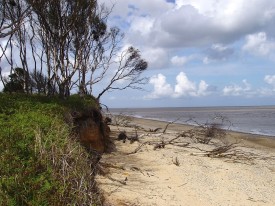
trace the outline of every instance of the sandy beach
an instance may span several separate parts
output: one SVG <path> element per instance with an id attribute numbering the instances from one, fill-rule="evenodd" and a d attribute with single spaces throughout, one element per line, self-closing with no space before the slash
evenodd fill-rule
<path id="1" fill-rule="evenodd" d="M 170 124 L 164 134 L 163 129 L 167 126 L 166 122 L 133 118 L 130 124 L 125 126 L 111 125 L 111 134 L 115 144 L 116 150 L 108 154 L 104 154 L 101 160 L 102 174 L 96 177 L 98 186 L 105 199 L 104 205 L 109 206 L 123 205 L 127 206 L 150 205 L 166 206 L 197 205 L 234 205 L 251 206 L 262 205 L 271 206 L 275 205 L 275 139 L 263 136 L 232 132 L 228 132 L 220 138 L 211 139 L 208 144 L 204 144 L 199 141 L 201 133 L 195 133 L 197 129 L 191 126 L 178 124 Z M 137 130 L 138 141 L 131 143 L 129 139 L 125 142 L 116 140 L 120 131 L 125 131 L 128 137 L 136 136 Z M 227 150 L 218 154 L 213 152 L 218 148 L 227 148 Z M 162 128 L 153 133 L 156 128 Z"/>

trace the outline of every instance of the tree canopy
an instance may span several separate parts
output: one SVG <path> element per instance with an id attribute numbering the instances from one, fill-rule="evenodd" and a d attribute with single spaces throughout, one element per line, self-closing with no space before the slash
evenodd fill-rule
<path id="1" fill-rule="evenodd" d="M 60 1 L 52 0 L 47 1 L 41 0 L 17 0 L 9 1 L 3 0 L 0 5 L 1 9 L 0 14 L 0 40 L 6 44 L 0 46 L 0 71 L 1 79 L 5 87 L 4 91 L 11 91 L 10 87 L 17 84 L 14 77 L 19 67 L 23 70 L 21 75 L 20 90 L 29 93 L 41 93 L 49 95 L 58 95 L 63 98 L 69 96 L 72 91 L 77 92 L 82 95 L 91 94 L 99 98 L 108 91 L 119 90 L 123 90 L 128 88 L 139 89 L 147 82 L 147 78 L 142 77 L 142 72 L 147 69 L 147 63 L 141 56 L 139 51 L 131 46 L 122 51 L 122 44 L 124 36 L 118 27 L 108 27 L 107 21 L 112 9 L 108 9 L 103 5 L 99 5 L 96 0 L 64 0 Z M 8 63 L 10 67 L 10 81 L 7 82 L 3 76 L 3 62 Z M 95 84 L 100 84 L 101 91 L 94 93 L 93 88 Z M 125 81 L 122 85 L 121 80 Z"/>

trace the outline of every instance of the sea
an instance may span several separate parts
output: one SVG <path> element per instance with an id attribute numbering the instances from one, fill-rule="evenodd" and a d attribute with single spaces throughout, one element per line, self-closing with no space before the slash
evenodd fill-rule
<path id="1" fill-rule="evenodd" d="M 171 108 L 167 107 L 163 108 L 116 108 L 110 109 L 110 112 L 115 115 L 119 114 L 141 118 L 186 124 L 192 125 L 196 125 L 219 124 L 222 128 L 234 131 L 268 136 L 275 139 L 275 106 L 243 106 L 239 107 L 235 106 L 234 107 L 230 107 L 175 107 Z"/>

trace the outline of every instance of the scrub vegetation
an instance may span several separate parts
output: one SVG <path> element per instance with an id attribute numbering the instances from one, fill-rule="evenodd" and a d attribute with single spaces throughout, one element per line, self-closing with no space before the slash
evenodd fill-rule
<path id="1" fill-rule="evenodd" d="M 95 158 L 92 154 L 87 152 L 79 143 L 73 133 L 73 126 L 68 119 L 68 116 L 71 112 L 82 111 L 89 108 L 97 108 L 98 106 L 94 98 L 88 97 L 84 100 L 76 96 L 72 96 L 65 100 L 58 98 L 33 95 L 29 96 L 22 94 L 8 94 L 0 93 L 0 196 L 0 205 L 97 205 L 100 201 L 96 189 L 94 181 L 94 169 L 96 165 Z"/>

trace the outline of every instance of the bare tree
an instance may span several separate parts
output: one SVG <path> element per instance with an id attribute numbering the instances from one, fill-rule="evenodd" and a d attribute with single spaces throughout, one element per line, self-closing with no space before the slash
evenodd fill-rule
<path id="1" fill-rule="evenodd" d="M 139 51 L 131 46 L 123 51 L 121 47 L 124 35 L 117 27 L 108 28 L 107 24 L 107 20 L 113 8 L 108 9 L 103 5 L 99 5 L 97 0 L 79 0 L 73 1 L 69 0 L 59 1 L 51 0 L 47 1 L 41 0 L 15 0 L 13 1 L 3 1 L 0 7 L 5 9 L 1 14 L 2 17 L 0 27 L 2 33 L 7 39 L 6 45 L 0 45 L 1 49 L 0 62 L 3 58 L 10 66 L 12 74 L 14 66 L 22 68 L 25 72 L 24 89 L 27 93 L 31 93 L 36 92 L 51 95 L 58 94 L 63 98 L 70 95 L 71 90 L 76 88 L 81 95 L 94 94 L 93 90 L 95 85 L 100 85 L 101 88 L 97 96 L 98 101 L 107 91 L 122 90 L 129 88 L 136 89 L 141 89 L 141 86 L 147 82 L 147 78 L 142 77 L 141 74 L 148 66 L 146 61 L 142 59 Z M 18 56 L 14 58 L 14 47 L 17 47 Z M 3 32 L 10 28 L 13 31 L 4 33 Z M 0 75 L 3 80 L 2 71 L 0 67 Z M 47 82 L 45 89 L 45 81 Z"/>
<path id="2" fill-rule="evenodd" d="M 14 68 L 13 65 L 13 44 L 12 42 L 14 34 L 20 29 L 29 13 L 30 13 L 30 8 L 28 7 L 22 6 L 21 2 L 23 2 L 24 1 L 14 0 L 2 0 L 0 3 L 0 39 L 2 44 L 0 44 L 0 64 L 4 61 L 6 61 L 10 66 L 10 74 L 12 73 Z M 0 65 L 0 77 L 3 84 L 5 87 L 5 83 L 3 75 L 3 70 L 2 65 Z"/>
<path id="3" fill-rule="evenodd" d="M 142 72 L 147 69 L 148 65 L 146 61 L 142 59 L 138 50 L 132 47 L 130 47 L 125 51 L 123 51 L 119 58 L 117 63 L 119 65 L 114 74 L 109 82 L 109 84 L 98 94 L 97 99 L 101 99 L 100 98 L 104 93 L 108 91 L 119 90 L 123 90 L 128 88 L 137 89 L 142 89 L 141 85 L 147 84 L 148 80 L 146 77 L 141 77 Z M 125 83 L 123 84 L 116 84 L 120 81 L 125 81 Z"/>
<path id="4" fill-rule="evenodd" d="M 141 89 L 143 85 L 147 83 L 148 79 L 141 76 L 142 72 L 147 69 L 148 64 L 145 60 L 141 58 L 140 51 L 131 46 L 121 51 L 121 45 L 124 35 L 117 27 L 113 27 L 102 36 L 96 43 L 92 51 L 93 57 L 89 63 L 89 68 L 86 73 L 90 75 L 89 81 L 85 82 L 85 87 L 89 86 L 89 93 L 93 94 L 93 87 L 100 83 L 101 87 L 101 90 L 97 96 L 97 99 L 100 100 L 101 96 L 107 92 L 118 90 L 123 90 L 128 88 L 137 89 Z"/>
<path id="5" fill-rule="evenodd" d="M 87 59 L 89 59 L 91 47 L 91 42 L 98 39 L 102 32 L 103 34 L 106 26 L 102 19 L 98 15 L 97 1 L 84 0 L 72 1 L 56 1 L 28 0 L 32 7 L 38 21 L 41 30 L 39 34 L 47 60 L 46 60 L 48 67 L 48 76 L 49 80 L 58 86 L 60 96 L 65 97 L 69 95 L 72 87 L 75 83 L 72 78 L 80 71 L 78 74 L 83 76 L 80 78 L 85 79 L 86 75 L 82 75 L 86 72 Z"/>
<path id="6" fill-rule="evenodd" d="M 21 8 L 19 2 L 19 0 L 1 0 L 0 5 L 0 38 L 4 38 L 9 36 L 13 34 L 16 30 L 18 30 L 24 21 L 25 17 L 29 14 L 30 8 L 28 7 L 23 10 Z M 20 12 L 20 16 L 18 16 L 18 10 L 22 10 Z"/>

